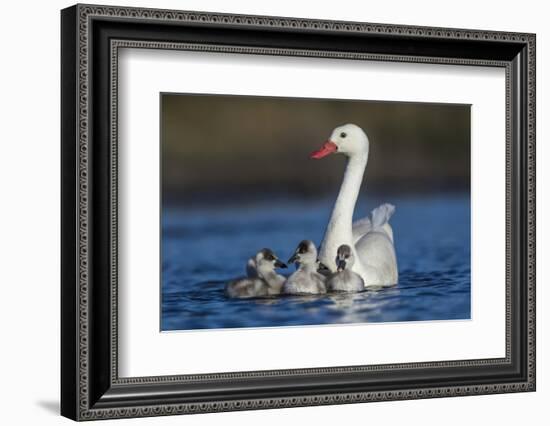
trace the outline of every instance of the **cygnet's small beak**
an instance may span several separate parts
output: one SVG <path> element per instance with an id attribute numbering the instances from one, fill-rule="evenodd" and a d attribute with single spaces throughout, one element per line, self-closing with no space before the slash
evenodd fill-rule
<path id="1" fill-rule="evenodd" d="M 337 271 L 339 272 L 343 272 L 341 271 L 345 270 L 346 265 L 346 261 L 342 259 L 339 259 L 337 265 Z"/>
<path id="2" fill-rule="evenodd" d="M 276 259 L 274 265 L 276 266 L 274 267 L 281 268 L 287 268 L 287 265 L 283 262 L 282 262 L 278 259 Z"/>
<path id="3" fill-rule="evenodd" d="M 288 264 L 292 264 L 298 261 L 298 254 L 296 253 L 294 253 L 291 258 L 287 261 Z"/>
<path id="4" fill-rule="evenodd" d="M 310 154 L 310 158 L 315 159 L 320 159 L 332 153 L 336 152 L 338 148 L 336 144 L 329 140 L 324 143 L 322 147 L 316 151 L 315 151 Z"/>

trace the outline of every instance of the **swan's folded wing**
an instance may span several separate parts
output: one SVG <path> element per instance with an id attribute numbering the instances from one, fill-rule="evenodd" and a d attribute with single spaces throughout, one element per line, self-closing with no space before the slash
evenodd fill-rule
<path id="1" fill-rule="evenodd" d="M 372 226 L 370 217 L 365 217 L 354 222 L 352 226 L 352 235 L 355 243 L 355 241 L 356 241 L 372 229 Z"/>
<path id="2" fill-rule="evenodd" d="M 363 236 L 372 230 L 381 230 L 386 231 L 393 243 L 393 231 L 389 223 L 389 222 L 395 211 L 395 206 L 389 203 L 385 203 L 372 210 L 369 216 L 355 221 L 352 226 L 352 234 L 354 242 L 356 242 Z"/>

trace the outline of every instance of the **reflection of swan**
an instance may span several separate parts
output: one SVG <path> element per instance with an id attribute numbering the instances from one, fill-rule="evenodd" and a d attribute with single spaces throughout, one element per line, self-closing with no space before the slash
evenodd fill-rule
<path id="1" fill-rule="evenodd" d="M 364 290 L 364 280 L 356 273 L 352 269 L 355 260 L 353 252 L 349 245 L 343 245 L 338 248 L 336 257 L 337 265 L 337 272 L 330 277 L 327 281 L 327 291 L 340 292 L 358 292 Z"/>
<path id="2" fill-rule="evenodd" d="M 396 284 L 398 280 L 397 262 L 393 242 L 393 233 L 388 222 L 394 211 L 394 206 L 385 204 L 373 210 L 369 219 L 356 223 L 355 233 L 352 224 L 353 214 L 368 159 L 369 149 L 369 140 L 361 128 L 353 124 L 348 124 L 335 128 L 329 140 L 317 151 L 310 156 L 318 160 L 332 153 L 342 153 L 348 157 L 347 165 L 342 184 L 321 245 L 319 259 L 326 266 L 334 272 L 336 268 L 335 260 L 337 248 L 343 244 L 350 245 L 357 260 L 352 269 L 363 278 L 366 286 L 383 286 Z"/>
<path id="3" fill-rule="evenodd" d="M 284 277 L 276 273 L 275 268 L 286 268 L 285 264 L 279 260 L 272 250 L 268 249 L 262 249 L 255 255 L 254 262 L 256 273 L 256 277 L 251 277 L 241 278 L 230 282 L 226 285 L 225 292 L 228 297 L 233 298 L 247 298 L 267 296 L 280 294 L 285 281 Z"/>
<path id="4" fill-rule="evenodd" d="M 289 259 L 288 263 L 297 263 L 300 267 L 288 278 L 283 287 L 283 293 L 288 294 L 321 294 L 326 293 L 325 281 L 325 277 L 317 272 L 318 267 L 317 260 L 317 251 L 313 242 L 308 240 L 303 240 L 298 246 L 293 256 Z"/>

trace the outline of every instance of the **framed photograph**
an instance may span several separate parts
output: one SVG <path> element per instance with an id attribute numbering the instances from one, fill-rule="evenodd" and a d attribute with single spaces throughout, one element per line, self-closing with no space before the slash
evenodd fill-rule
<path id="1" fill-rule="evenodd" d="M 84 5 L 77 5 L 61 11 L 62 85 L 62 368 L 61 413 L 69 419 L 84 420 L 471 395 L 535 390 L 535 35 L 502 32 Z"/>

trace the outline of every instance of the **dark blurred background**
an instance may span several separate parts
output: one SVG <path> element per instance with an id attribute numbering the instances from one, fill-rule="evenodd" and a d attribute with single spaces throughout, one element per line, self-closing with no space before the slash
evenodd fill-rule
<path id="1" fill-rule="evenodd" d="M 341 154 L 316 161 L 309 159 L 310 152 L 320 147 L 336 126 L 347 123 L 357 124 L 364 129 L 370 139 L 370 155 L 365 178 L 369 184 L 362 189 L 363 194 L 395 194 L 449 191 L 469 191 L 470 177 L 470 105 L 288 98 L 214 95 L 161 94 L 161 141 L 163 202 L 173 204 L 185 202 L 233 201 L 237 199 L 279 195 L 304 198 L 336 195 L 343 175 L 345 160 Z"/>

